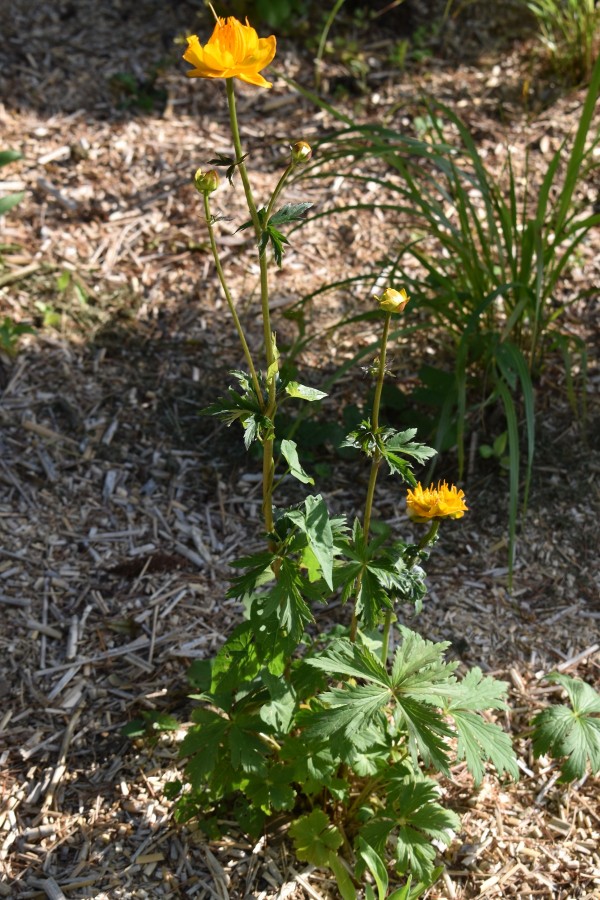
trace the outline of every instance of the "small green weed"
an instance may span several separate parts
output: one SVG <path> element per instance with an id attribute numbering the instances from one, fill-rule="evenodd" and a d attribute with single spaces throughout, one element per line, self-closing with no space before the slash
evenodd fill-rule
<path id="1" fill-rule="evenodd" d="M 3 351 L 8 357 L 13 358 L 18 354 L 18 346 L 21 336 L 28 334 L 36 334 L 35 329 L 28 324 L 15 322 L 10 316 L 5 316 L 3 320 L 0 324 L 0 351 Z"/>

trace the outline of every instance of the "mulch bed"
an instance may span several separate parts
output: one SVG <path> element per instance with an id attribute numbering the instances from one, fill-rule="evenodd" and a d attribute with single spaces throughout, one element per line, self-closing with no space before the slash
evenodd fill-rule
<path id="1" fill-rule="evenodd" d="M 17 357 L 0 361 L 0 697 L 0 897 L 15 898 L 336 898 L 330 876 L 295 862 L 282 829 L 253 843 L 240 833 L 209 844 L 193 826 L 177 826 L 162 788 L 178 774 L 177 734 L 137 743 L 121 737 L 122 726 L 145 711 L 169 712 L 184 723 L 190 719 L 185 674 L 190 659 L 211 656 L 240 617 L 239 607 L 225 598 L 231 560 L 261 543 L 259 466 L 237 444 L 238 435 L 197 414 L 222 391 L 228 369 L 242 364 L 217 285 L 190 176 L 216 152 L 230 152 L 223 85 L 186 81 L 173 40 L 191 29 L 206 30 L 193 3 L 118 2 L 16 2 L 0 12 L 0 118 L 3 147 L 20 148 L 24 161 L 2 170 L 3 192 L 25 188 L 25 201 L 0 222 L 0 316 L 36 323 L 37 334 L 23 339 Z M 600 581 L 595 534 L 600 508 L 598 301 L 593 298 L 570 307 L 566 326 L 589 341 L 587 433 L 572 417 L 561 367 L 551 360 L 538 389 L 538 452 L 529 511 L 520 535 L 514 589 L 507 591 L 506 480 L 497 468 L 479 460 L 475 433 L 466 488 L 471 514 L 445 528 L 430 564 L 430 592 L 421 617 L 402 616 L 430 639 L 451 641 L 453 655 L 509 682 L 511 707 L 501 720 L 514 737 L 523 775 L 518 784 L 500 783 L 490 774 L 477 792 L 462 765 L 442 785 L 446 801 L 462 815 L 463 829 L 442 857 L 448 868 L 429 898 L 596 898 L 600 896 L 600 791 L 592 778 L 564 787 L 555 761 L 533 759 L 528 730 L 533 713 L 561 695 L 541 677 L 555 668 L 599 685 Z M 387 116 L 409 129 L 423 89 L 454 105 L 473 128 L 489 164 L 502 171 L 508 143 L 519 166 L 528 147 L 531 167 L 539 173 L 576 123 L 584 92 L 535 93 L 532 112 L 518 94 L 532 46 L 519 42 L 499 50 L 484 41 L 488 21 L 463 19 L 447 26 L 446 55 L 411 73 L 398 74 L 385 59 L 394 37 L 381 26 L 366 49 L 371 67 L 369 90 L 340 102 L 363 122 Z M 309 289 L 360 272 L 399 223 L 352 215 L 330 219 L 325 230 L 308 226 L 295 236 L 283 269 L 272 277 L 275 316 Z M 256 191 L 266 194 L 281 170 L 291 138 L 317 139 L 332 125 L 277 78 L 272 92 L 240 91 L 239 108 Z M 306 350 L 302 363 L 314 384 L 375 337 L 368 329 L 325 331 L 343 315 L 365 307 L 359 290 L 329 293 L 312 306 L 309 326 L 325 333 Z M 216 196 L 224 260 L 255 346 L 260 345 L 255 266 L 244 253 L 247 232 L 233 233 L 244 216 L 240 194 L 222 187 Z M 329 456 L 330 475 L 319 487 L 335 510 L 359 514 L 367 476 L 355 463 Z M 322 208 L 357 198 L 354 184 L 334 179 L 292 185 L 286 200 L 312 199 Z M 600 282 L 600 244 L 595 236 L 565 280 L 562 301 Z M 377 513 L 407 538 L 412 536 L 401 491 L 382 480 Z M 279 71 L 309 81 L 310 62 L 291 42 L 280 42 Z M 394 355 L 397 379 L 414 379 L 420 353 L 430 350 L 423 341 Z M 336 382 L 332 410 L 368 389 L 360 371 Z M 326 90 L 348 81 L 348 70 L 334 61 L 325 69 Z M 156 108 L 145 114 L 137 105 L 145 91 Z M 593 203 L 598 186 L 590 181 L 581 190 Z M 327 616 L 343 619 L 346 610 L 334 606 Z M 279 320 L 280 334 L 292 334 L 290 322 Z"/>

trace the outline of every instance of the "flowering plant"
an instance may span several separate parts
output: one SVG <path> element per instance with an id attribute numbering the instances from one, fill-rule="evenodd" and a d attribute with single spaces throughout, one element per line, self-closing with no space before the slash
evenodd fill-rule
<path id="1" fill-rule="evenodd" d="M 191 77 L 226 78 L 234 156 L 215 160 L 228 168 L 228 179 L 238 170 L 251 218 L 239 227 L 253 229 L 259 268 L 263 335 L 262 360 L 248 340 L 220 259 L 217 222 L 211 211 L 211 195 L 219 181 L 215 171 L 197 171 L 194 181 L 200 194 L 216 270 L 246 362 L 246 371 L 233 372 L 237 384 L 206 410 L 226 422 L 242 426 L 245 445 L 259 444 L 262 452 L 262 508 L 266 545 L 239 561 L 229 596 L 241 600 L 247 613 L 212 660 L 195 660 L 188 673 L 199 704 L 180 750 L 186 760 L 184 781 L 172 785 L 180 818 L 196 817 L 211 836 L 233 817 L 247 831 L 258 836 L 275 814 L 285 813 L 297 858 L 331 870 L 344 900 L 356 899 L 358 886 L 365 884 L 365 897 L 374 897 L 370 882 L 374 878 L 381 898 L 387 895 L 390 878 L 406 881 L 388 896 L 401 900 L 417 896 L 440 875 L 438 847 L 448 844 L 460 819 L 442 804 L 440 784 L 426 772 L 449 773 L 451 762 L 464 759 L 476 782 L 482 779 L 486 762 L 516 778 L 518 773 L 509 740 L 499 726 L 482 717 L 483 710 L 504 708 L 505 685 L 473 669 L 460 681 L 456 663 L 444 659 L 449 642 L 432 643 L 397 622 L 398 611 L 408 603 L 419 609 L 426 592 L 422 565 L 444 519 L 461 517 L 466 510 L 463 492 L 446 484 L 423 489 L 412 472 L 435 452 L 415 440 L 416 428 L 397 431 L 379 422 L 391 318 L 404 313 L 409 298 L 404 290 L 388 287 L 376 300 L 381 311 L 381 346 L 374 366 L 375 390 L 371 414 L 346 440 L 371 461 L 363 516 L 352 523 L 330 513 L 322 493 L 308 493 L 302 502 L 278 508 L 274 501 L 275 482 L 287 475 L 308 486 L 315 480 L 301 465 L 297 443 L 280 433 L 278 411 L 283 403 L 320 401 L 326 394 L 294 379 L 283 365 L 272 328 L 269 298 L 269 256 L 281 265 L 287 239 L 282 229 L 305 213 L 309 203 L 277 205 L 288 178 L 313 152 L 305 140 L 292 143 L 290 161 L 265 205 L 259 207 L 254 198 L 238 128 L 233 81 L 237 78 L 257 86 L 269 86 L 258 72 L 274 58 L 275 38 L 260 39 L 248 24 L 219 19 L 206 46 L 191 38 L 184 58 L 194 66 Z M 381 464 L 410 488 L 407 501 L 410 514 L 431 526 L 415 544 L 402 541 L 383 524 L 372 521 Z M 325 631 L 317 618 L 333 599 L 349 604 L 347 624 Z"/>

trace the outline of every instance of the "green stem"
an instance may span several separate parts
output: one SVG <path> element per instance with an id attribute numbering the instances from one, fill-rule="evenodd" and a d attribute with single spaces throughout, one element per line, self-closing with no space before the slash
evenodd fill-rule
<path id="1" fill-rule="evenodd" d="M 242 148 L 237 117 L 235 94 L 233 82 L 233 77 L 226 79 L 226 86 L 230 120 L 230 126 L 232 134 L 235 152 L 235 160 L 240 173 L 248 207 L 257 238 L 259 239 L 262 230 L 257 210 L 247 172 L 245 164 L 242 158 L 244 156 Z"/>
<path id="2" fill-rule="evenodd" d="M 282 190 L 289 176 L 295 167 L 295 162 L 290 162 L 290 163 L 282 175 L 272 195 L 267 208 L 263 224 L 263 228 L 265 228 L 272 214 L 274 205 Z"/>
<path id="3" fill-rule="evenodd" d="M 419 542 L 417 546 L 417 551 L 408 566 L 409 569 L 413 567 L 417 561 L 419 552 L 425 548 L 429 544 L 435 541 L 439 529 L 440 519 L 434 519 L 429 529 Z M 387 662 L 389 651 L 389 639 L 391 630 L 392 618 L 392 611 L 388 610 L 386 613 L 383 633 L 381 659 L 385 666 Z"/>
<path id="4" fill-rule="evenodd" d="M 276 374 L 273 370 L 275 362 L 270 319 L 268 273 L 266 253 L 259 253 L 261 306 L 267 373 L 272 372 L 267 384 L 268 400 L 265 414 L 273 423 L 276 413 Z M 233 79 L 228 77 L 226 84 L 231 129 L 237 166 L 239 170 L 257 242 L 260 242 L 263 230 L 254 199 L 246 168 L 242 158 L 243 154 L 238 124 Z M 273 437 L 263 439 L 263 515 L 266 531 L 272 533 L 274 525 L 272 497 L 274 471 L 273 448 Z"/>
<path id="5" fill-rule="evenodd" d="M 214 232 L 212 216 L 210 211 L 209 194 L 203 194 L 205 214 L 211 248 L 219 280 L 237 331 L 251 376 L 254 388 L 259 403 L 264 409 L 264 402 L 260 385 L 246 338 L 230 292 L 226 282 L 225 276 L 220 259 Z"/>
<path id="6" fill-rule="evenodd" d="M 377 432 L 379 428 L 379 413 L 385 372 L 387 347 L 391 317 L 391 313 L 387 312 L 385 320 L 382 335 L 377 378 L 371 418 L 371 430 L 375 443 L 375 449 L 373 453 L 363 521 L 363 532 L 365 544 L 368 543 L 375 489 L 378 473 L 383 458 L 377 443 Z M 355 643 L 358 626 L 358 619 L 355 606 L 350 627 L 350 641 Z M 359 592 L 362 584 L 362 575 L 358 575 L 356 585 L 356 596 Z"/>

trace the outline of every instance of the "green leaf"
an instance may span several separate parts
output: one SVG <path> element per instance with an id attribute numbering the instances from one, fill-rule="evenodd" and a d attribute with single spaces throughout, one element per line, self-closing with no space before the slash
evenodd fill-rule
<path id="1" fill-rule="evenodd" d="M 459 759 L 465 759 L 469 770 L 473 776 L 476 783 L 480 783 L 484 773 L 483 763 L 488 760 L 494 764 L 499 775 L 506 771 L 516 781 L 519 777 L 519 772 L 509 736 L 497 725 L 484 720 L 476 711 L 494 708 L 503 710 L 506 706 L 505 697 L 507 689 L 507 683 L 483 675 L 480 669 L 476 667 L 469 671 L 463 680 L 457 685 L 452 698 L 445 708 L 445 712 L 452 718 L 458 734 L 457 755 Z"/>
<path id="2" fill-rule="evenodd" d="M 377 852 L 360 835 L 357 840 L 358 851 L 372 875 L 375 881 L 378 891 L 379 900 L 385 900 L 389 882 L 386 866 L 384 862 Z"/>
<path id="3" fill-rule="evenodd" d="M 236 770 L 240 768 L 243 772 L 262 775 L 266 768 L 266 757 L 267 747 L 257 733 L 269 730 L 258 716 L 240 714 L 232 721 L 228 733 L 228 742 L 232 767 Z"/>
<path id="4" fill-rule="evenodd" d="M 565 758 L 561 768 L 561 782 L 567 782 L 584 776 L 589 766 L 594 776 L 600 771 L 600 696 L 592 687 L 581 680 L 557 673 L 553 673 L 546 678 L 561 685 L 568 695 L 574 709 L 562 705 L 549 707 L 534 718 L 533 747 L 535 755 L 550 754 L 557 758 Z"/>
<path id="5" fill-rule="evenodd" d="M 251 777 L 244 791 L 254 805 L 258 806 L 262 811 L 268 815 L 274 810 L 288 810 L 293 808 L 296 796 L 296 792 L 290 783 L 293 779 L 292 767 L 276 764 L 267 769 L 259 778 Z"/>
<path id="6" fill-rule="evenodd" d="M 336 879 L 337 886 L 342 900 L 357 900 L 357 894 L 353 884 L 352 879 L 348 871 L 339 858 L 338 855 L 331 851 L 328 858 L 328 864 L 332 871 Z"/>
<path id="7" fill-rule="evenodd" d="M 0 198 L 0 216 L 4 215 L 11 209 L 22 201 L 25 195 L 24 191 Z"/>
<path id="8" fill-rule="evenodd" d="M 482 710 L 491 708 L 500 709 L 506 709 L 506 696 L 508 684 L 488 676 L 484 677 L 479 666 L 469 670 L 458 686 L 459 688 L 456 698 L 446 707 L 450 712 L 454 709 Z"/>
<path id="9" fill-rule="evenodd" d="M 327 709 L 307 714 L 304 719 L 307 724 L 304 732 L 306 739 L 321 742 L 332 739 L 337 752 L 343 752 L 346 745 L 362 747 L 361 734 L 380 713 L 390 700 L 391 696 L 390 690 L 376 685 L 345 686 L 320 694 L 318 700 L 326 705 Z"/>
<path id="10" fill-rule="evenodd" d="M 417 430 L 412 428 L 401 432 L 393 432 L 389 431 L 384 434 L 383 439 L 384 455 L 388 452 L 409 456 L 422 464 L 437 454 L 436 450 L 422 443 L 413 442 L 412 439 L 415 435 Z"/>
<path id="11" fill-rule="evenodd" d="M 300 519 L 293 520 L 306 534 L 311 548 L 320 565 L 323 577 L 328 587 L 333 591 L 333 582 L 332 577 L 334 553 L 333 531 L 326 504 L 321 495 L 306 497 L 305 502 L 305 515 Z"/>
<path id="12" fill-rule="evenodd" d="M 193 715 L 196 724 L 191 727 L 179 747 L 179 753 L 181 757 L 189 756 L 190 758 L 186 764 L 185 771 L 194 790 L 200 790 L 212 772 L 222 752 L 222 744 L 225 740 L 229 725 L 229 720 L 209 710 L 203 709 L 196 709 Z"/>
<path id="13" fill-rule="evenodd" d="M 452 710 L 450 714 L 458 733 L 457 758 L 466 760 L 467 766 L 473 777 L 476 784 L 480 783 L 484 774 L 483 762 L 487 760 L 491 761 L 500 776 L 506 771 L 515 781 L 519 779 L 519 770 L 510 737 L 496 724 L 487 722 L 478 714 L 466 711 Z"/>
<path id="14" fill-rule="evenodd" d="M 315 809 L 311 813 L 296 820 L 290 827 L 289 832 L 294 844 L 296 854 L 299 859 L 317 866 L 323 866 L 328 864 L 330 852 L 338 849 L 343 840 L 338 828 L 331 824 L 327 815 L 321 810 Z"/>
<path id="15" fill-rule="evenodd" d="M 0 151 L 0 167 L 7 165 L 22 158 L 22 154 L 18 151 L 12 150 L 7 150 L 3 151 Z"/>
<path id="16" fill-rule="evenodd" d="M 302 202 L 297 204 L 286 204 L 273 214 L 269 220 L 269 224 L 279 225 L 288 223 L 302 218 L 304 214 L 313 204 L 309 202 Z"/>
<path id="17" fill-rule="evenodd" d="M 316 389 L 299 383 L 295 381 L 289 381 L 285 387 L 285 391 L 288 396 L 305 400 L 311 402 L 320 400 L 328 396 L 326 393 Z"/>
<path id="18" fill-rule="evenodd" d="M 296 443 L 290 440 L 284 439 L 281 443 L 281 452 L 289 467 L 290 474 L 302 483 L 314 484 L 314 479 L 305 472 L 300 463 L 298 456 Z"/>
<path id="19" fill-rule="evenodd" d="M 366 647 L 362 647 L 347 640 L 339 640 L 325 649 L 320 656 L 306 659 L 307 664 L 333 674 L 368 680 L 386 689 L 390 689 L 391 683 L 385 667 L 377 656 Z"/>
<path id="20" fill-rule="evenodd" d="M 307 623 L 313 621 L 313 616 L 303 596 L 305 585 L 294 560 L 283 558 L 280 566 L 278 579 L 266 594 L 253 598 L 250 619 L 256 637 L 263 647 L 278 640 L 278 636 L 288 638 L 288 644 L 295 646 L 301 638 Z"/>
<path id="21" fill-rule="evenodd" d="M 444 654 L 450 645 L 449 641 L 433 643 L 424 639 L 418 634 L 400 625 L 402 640 L 395 653 L 392 671 L 392 682 L 396 690 L 432 703 L 440 703 L 441 699 L 452 693 L 455 688 L 456 681 L 453 674 L 457 666 L 456 662 L 445 663 Z"/>
<path id="22" fill-rule="evenodd" d="M 448 761 L 448 748 L 444 738 L 452 736 L 452 732 L 445 723 L 441 715 L 426 703 L 400 696 L 396 698 L 398 705 L 394 713 L 401 729 L 405 729 L 408 733 L 408 744 L 412 759 L 416 764 L 420 755 L 426 766 L 432 765 L 439 771 L 445 774 L 449 774 Z"/>
<path id="23" fill-rule="evenodd" d="M 275 676 L 267 671 L 263 671 L 260 676 L 263 683 L 268 690 L 271 700 L 262 704 L 259 712 L 260 718 L 272 728 L 274 732 L 287 735 L 293 723 L 296 706 L 296 693 L 292 686 L 285 680 Z"/>

